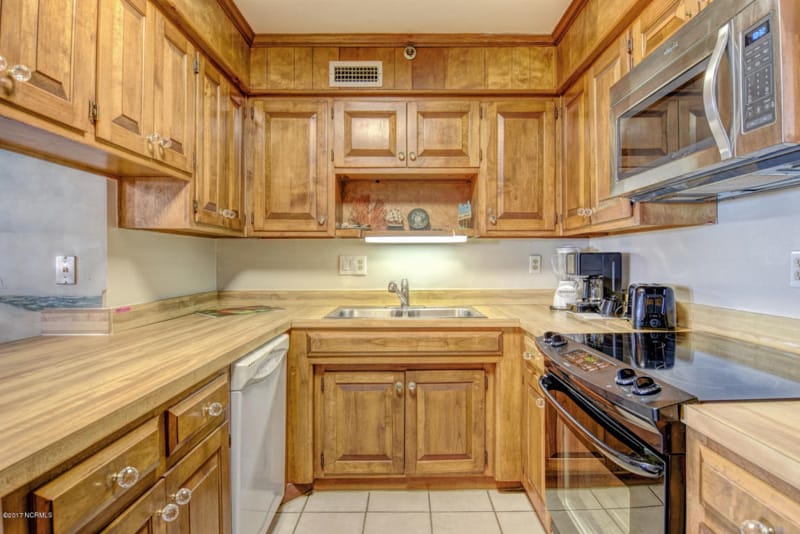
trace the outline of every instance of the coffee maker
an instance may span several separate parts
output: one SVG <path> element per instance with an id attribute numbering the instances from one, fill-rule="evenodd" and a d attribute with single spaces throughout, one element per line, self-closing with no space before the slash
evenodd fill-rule
<path id="1" fill-rule="evenodd" d="M 624 289 L 622 285 L 622 254 L 617 252 L 575 252 L 574 261 L 567 262 L 569 268 L 575 271 L 567 273 L 575 276 L 577 282 L 578 294 L 575 302 L 569 309 L 578 312 L 601 312 L 601 307 L 604 315 L 614 315 L 617 309 L 622 307 Z"/>

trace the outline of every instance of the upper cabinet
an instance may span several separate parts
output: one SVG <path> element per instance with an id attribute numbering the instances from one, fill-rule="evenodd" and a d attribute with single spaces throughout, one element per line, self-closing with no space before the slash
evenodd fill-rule
<path id="1" fill-rule="evenodd" d="M 272 100 L 260 99 L 253 101 L 253 118 L 248 136 L 248 187 L 250 208 L 253 214 L 248 235 L 267 236 L 287 236 L 326 235 L 332 232 L 331 214 L 333 201 L 329 199 L 327 145 L 327 131 L 328 103 L 320 100 Z"/>
<path id="2" fill-rule="evenodd" d="M 373 167 L 385 168 L 426 167 L 477 167 L 480 159 L 479 138 L 479 102 L 454 100 L 442 101 L 335 101 L 333 114 L 334 132 L 333 160 L 336 167 L 354 168 Z"/>
<path id="3" fill-rule="evenodd" d="M 193 170 L 196 52 L 190 41 L 147 0 L 108 0 L 100 3 L 98 35 L 98 67 L 96 136 L 117 146 L 164 163 L 187 173 Z"/>
<path id="4" fill-rule="evenodd" d="M 208 60 L 202 59 L 198 79 L 197 148 L 197 165 L 195 170 L 193 207 L 195 222 L 242 231 L 244 222 L 243 199 L 244 118 L 244 98 Z"/>
<path id="5" fill-rule="evenodd" d="M 591 206 L 591 168 L 588 156 L 589 144 L 589 126 L 587 84 L 585 75 L 567 90 L 562 99 L 563 116 L 561 120 L 562 132 L 562 148 L 561 152 L 562 170 L 562 225 L 565 231 L 583 226 L 590 222 Z"/>
<path id="6" fill-rule="evenodd" d="M 0 99 L 47 119 L 81 131 L 90 130 L 89 103 L 93 93 L 95 54 L 95 22 L 97 18 L 97 0 L 3 0 L 0 4 L 0 56 L 4 61 L 0 60 Z M 2 62 L 8 65 L 3 73 Z"/>
<path id="7" fill-rule="evenodd" d="M 555 103 L 553 99 L 542 98 L 493 102 L 488 105 L 487 161 L 485 167 L 484 181 L 486 189 L 485 235 L 552 235 L 556 227 L 556 154 Z"/>
<path id="8" fill-rule="evenodd" d="M 637 64 L 665 41 L 690 19 L 696 15 L 709 4 L 712 0 L 653 0 L 642 12 L 631 26 L 633 61 Z"/>

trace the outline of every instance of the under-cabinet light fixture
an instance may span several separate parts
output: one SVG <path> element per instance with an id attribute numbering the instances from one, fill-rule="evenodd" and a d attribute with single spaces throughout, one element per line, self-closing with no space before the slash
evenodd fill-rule
<path id="1" fill-rule="evenodd" d="M 467 235 L 421 235 L 417 236 L 413 235 L 369 235 L 364 238 L 366 243 L 374 243 L 413 244 L 439 244 L 462 243 L 467 242 Z"/>

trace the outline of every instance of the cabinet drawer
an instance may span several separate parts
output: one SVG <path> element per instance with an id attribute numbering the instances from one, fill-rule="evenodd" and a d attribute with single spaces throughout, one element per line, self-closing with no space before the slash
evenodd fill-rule
<path id="1" fill-rule="evenodd" d="M 125 497 L 153 483 L 155 471 L 161 459 L 163 446 L 158 418 L 153 418 L 45 485 L 35 490 L 32 496 L 34 510 L 44 516 L 35 523 L 34 533 L 64 533 L 77 531 L 103 512 L 113 513 L 129 502 Z M 131 471 L 127 472 L 128 479 L 114 477 L 129 466 L 138 472 L 138 477 Z M 120 485 L 130 484 L 126 489 Z"/>
<path id="2" fill-rule="evenodd" d="M 227 375 L 222 375 L 217 378 L 183 400 L 168 408 L 166 414 L 167 454 L 172 455 L 191 439 L 204 433 L 220 424 L 226 417 L 229 401 L 229 387 Z"/>
<path id="3" fill-rule="evenodd" d="M 341 354 L 384 354 L 388 355 L 409 354 L 442 354 L 451 353 L 463 355 L 476 354 L 502 354 L 502 331 L 415 331 L 411 332 L 395 331 L 354 332 L 341 330 L 312 332 L 307 334 L 308 355 Z"/>

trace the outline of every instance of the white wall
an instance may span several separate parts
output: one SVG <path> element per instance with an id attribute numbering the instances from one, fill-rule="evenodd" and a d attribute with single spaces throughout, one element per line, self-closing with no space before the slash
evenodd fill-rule
<path id="1" fill-rule="evenodd" d="M 464 244 L 434 245 L 396 245 L 368 244 L 356 239 L 266 240 L 218 240 L 218 272 L 217 285 L 220 290 L 384 289 L 390 279 L 408 278 L 412 289 L 483 289 L 552 288 L 557 283 L 550 267 L 550 256 L 555 247 L 567 242 L 585 247 L 589 240 L 557 240 L 514 239 L 502 240 L 476 239 Z M 338 255 L 367 255 L 368 276 L 338 276 Z M 528 275 L 528 258 L 529 254 L 540 254 L 543 261 L 543 274 Z"/>
<path id="2" fill-rule="evenodd" d="M 0 150 L 0 255 L 0 299 L 12 296 L 25 297 L 14 301 L 18 305 L 0 304 L 0 342 L 39 334 L 40 314 L 21 307 L 20 302 L 32 306 L 42 305 L 44 296 L 52 306 L 66 302 L 65 298 L 86 297 L 96 306 L 101 303 L 106 284 L 106 179 L 101 177 L 6 151 Z M 57 255 L 77 255 L 77 284 L 68 286 L 55 284 L 55 259 Z"/>
<path id="3" fill-rule="evenodd" d="M 216 290 L 216 277 L 215 240 L 211 238 L 193 237 L 146 231 L 122 229 L 117 227 L 116 204 L 116 184 L 110 181 L 109 189 L 108 254 L 107 260 L 108 276 L 107 306 L 115 306 L 148 302 L 178 296 Z"/>
<path id="4" fill-rule="evenodd" d="M 800 250 L 800 188 L 755 195 L 724 201 L 719 204 L 718 225 L 603 238 L 592 238 L 589 244 L 599 250 L 628 252 L 630 256 L 630 281 L 635 282 L 657 282 L 675 286 L 683 298 L 697 303 L 762 313 L 800 318 L 800 289 L 789 285 L 790 251 Z"/>

